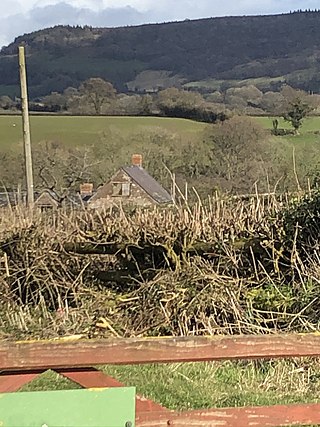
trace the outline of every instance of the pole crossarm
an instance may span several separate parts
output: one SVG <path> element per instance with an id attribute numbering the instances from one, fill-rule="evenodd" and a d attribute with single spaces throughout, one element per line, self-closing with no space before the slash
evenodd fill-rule
<path id="1" fill-rule="evenodd" d="M 55 340 L 14 342 L 4 341 L 0 342 L 0 371 L 20 371 L 67 368 L 71 367 L 78 368 L 99 365 L 115 364 L 119 365 L 132 364 L 191 362 L 248 359 L 263 359 L 320 356 L 320 335 L 314 334 L 294 334 L 290 335 L 276 335 L 196 337 L 146 338 L 83 340 L 85 339 L 74 338 Z"/>

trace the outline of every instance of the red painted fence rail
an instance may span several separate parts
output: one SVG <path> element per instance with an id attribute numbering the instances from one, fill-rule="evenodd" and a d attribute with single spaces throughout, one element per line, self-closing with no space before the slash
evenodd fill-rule
<path id="1" fill-rule="evenodd" d="M 320 356 L 320 334 L 296 334 L 294 335 L 277 335 L 197 337 L 149 338 L 85 340 L 73 337 L 49 341 L 0 342 L 0 391 L 15 391 L 24 384 L 31 381 L 37 374 L 49 369 L 53 369 L 84 387 L 117 387 L 122 384 L 91 367 L 96 365 L 191 362 L 248 359 L 266 359 L 300 357 Z M 156 403 L 142 397 L 138 396 L 136 406 L 136 427 L 171 426 L 178 427 L 182 426 L 241 427 L 247 426 L 262 427 L 320 424 L 320 404 L 283 405 L 264 407 L 227 408 L 178 412 L 169 410 Z"/>
<path id="2" fill-rule="evenodd" d="M 87 340 L 75 339 L 46 341 L 0 342 L 0 367 L 1 371 L 16 370 L 53 369 L 57 368 L 80 367 L 109 364 L 132 364 L 209 361 L 245 359 L 282 358 L 314 356 L 320 356 L 320 335 L 310 334 L 295 335 L 280 335 L 216 337 L 197 337 L 118 339 Z"/>

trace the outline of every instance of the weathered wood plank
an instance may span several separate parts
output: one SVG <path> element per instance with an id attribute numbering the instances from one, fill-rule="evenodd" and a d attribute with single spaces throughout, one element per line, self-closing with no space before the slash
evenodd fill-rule
<path id="1" fill-rule="evenodd" d="M 153 412 L 149 413 L 141 413 L 136 415 L 136 427 L 184 427 L 188 426 L 197 427 L 271 427 L 301 425 L 320 424 L 320 404 L 306 404 L 302 405 L 280 405 L 265 407 L 222 408 L 218 409 L 202 410 L 181 412 L 157 413 Z"/>
<path id="2" fill-rule="evenodd" d="M 104 339 L 98 340 L 67 339 L 48 341 L 0 342 L 0 371 L 19 371 L 77 367 L 84 367 L 107 364 L 136 364 L 174 362 L 208 361 L 232 359 L 251 359 L 320 356 L 320 336 L 313 334 L 295 334 L 293 335 L 243 336 L 221 337 L 197 337 L 118 339 L 108 340 Z"/>

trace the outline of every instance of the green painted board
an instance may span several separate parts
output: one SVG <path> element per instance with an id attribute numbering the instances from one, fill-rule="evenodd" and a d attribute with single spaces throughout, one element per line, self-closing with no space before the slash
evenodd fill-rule
<path id="1" fill-rule="evenodd" d="M 0 427 L 130 427 L 134 427 L 135 421 L 135 388 L 125 388 L 92 389 L 36 392 L 0 393 Z"/>

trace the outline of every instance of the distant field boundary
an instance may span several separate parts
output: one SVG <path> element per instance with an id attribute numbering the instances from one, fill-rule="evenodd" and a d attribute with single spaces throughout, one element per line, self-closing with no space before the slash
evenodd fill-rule
<path id="1" fill-rule="evenodd" d="M 29 112 L 30 116 L 40 116 L 49 117 L 53 116 L 70 117 L 119 117 L 119 118 L 123 117 L 140 118 L 148 117 L 155 118 L 167 118 L 187 120 L 192 120 L 192 119 L 183 118 L 175 117 L 171 117 L 160 115 L 153 114 L 145 115 L 130 115 L 122 114 L 124 115 L 110 114 L 107 115 L 105 114 L 98 115 L 94 114 L 90 115 L 86 114 L 72 114 L 67 112 L 63 113 L 59 112 L 46 112 L 34 111 L 30 110 Z M 1 111 L 0 116 L 21 116 L 21 111 L 15 111 L 9 112 Z M 245 116 L 254 117 L 263 117 L 272 119 L 275 116 L 271 116 L 264 114 L 251 114 L 249 115 L 245 114 Z M 309 117 L 315 116 L 313 117 L 319 116 L 317 114 L 313 115 L 309 115 Z"/>

